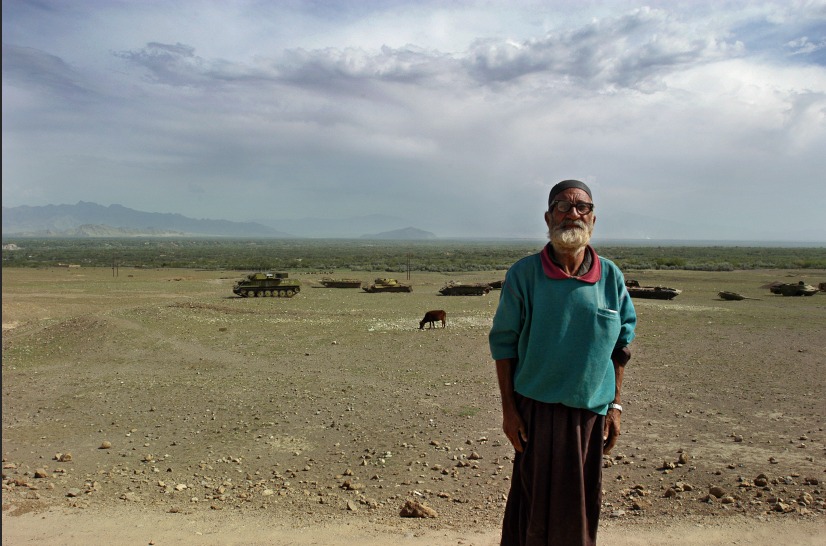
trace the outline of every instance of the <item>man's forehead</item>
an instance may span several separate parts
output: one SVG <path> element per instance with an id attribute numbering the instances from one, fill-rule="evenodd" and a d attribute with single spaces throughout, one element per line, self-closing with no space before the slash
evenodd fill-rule
<path id="1" fill-rule="evenodd" d="M 558 201 L 565 200 L 575 202 L 583 201 L 586 202 L 591 202 L 591 198 L 589 197 L 588 193 L 581 189 L 577 188 L 568 188 L 557 194 L 553 199 Z"/>

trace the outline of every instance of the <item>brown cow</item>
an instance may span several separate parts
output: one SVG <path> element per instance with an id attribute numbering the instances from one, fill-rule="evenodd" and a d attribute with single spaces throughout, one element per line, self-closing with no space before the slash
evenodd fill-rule
<path id="1" fill-rule="evenodd" d="M 443 310 L 432 310 L 427 312 L 424 317 L 420 322 L 420 329 L 424 328 L 425 323 L 429 323 L 430 328 L 434 327 L 434 323 L 441 321 L 443 329 L 446 325 L 446 312 Z"/>

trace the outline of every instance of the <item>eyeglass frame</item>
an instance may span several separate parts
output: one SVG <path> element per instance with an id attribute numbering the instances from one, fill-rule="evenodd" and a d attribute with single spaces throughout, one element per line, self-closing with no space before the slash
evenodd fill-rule
<path id="1" fill-rule="evenodd" d="M 562 213 L 565 214 L 569 213 L 572 209 L 576 209 L 577 213 L 581 216 L 587 215 L 593 212 L 594 208 L 594 203 L 590 203 L 582 201 L 575 202 L 564 200 L 553 200 L 550 205 L 549 210 L 553 210 L 558 204 L 563 203 L 567 203 L 571 206 L 566 210 L 562 210 L 557 207 L 557 210 Z M 587 209 L 585 212 L 581 211 L 579 207 L 583 207 Z"/>

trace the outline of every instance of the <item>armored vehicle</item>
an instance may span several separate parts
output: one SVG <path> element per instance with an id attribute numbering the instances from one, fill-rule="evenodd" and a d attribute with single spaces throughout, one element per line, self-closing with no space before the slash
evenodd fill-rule
<path id="1" fill-rule="evenodd" d="M 625 284 L 630 296 L 633 298 L 638 298 L 659 299 L 668 300 L 672 299 L 681 293 L 682 291 L 677 289 L 659 286 L 641 286 L 637 280 L 627 280 Z"/>
<path id="2" fill-rule="evenodd" d="M 736 292 L 728 291 L 722 291 L 717 293 L 719 297 L 724 300 L 734 301 L 747 300 L 759 300 L 759 298 L 754 298 L 748 297 Z"/>
<path id="3" fill-rule="evenodd" d="M 361 280 L 355 279 L 335 279 L 326 277 L 321 279 L 321 283 L 324 287 L 331 288 L 361 288 L 362 284 Z"/>
<path id="4" fill-rule="evenodd" d="M 374 283 L 369 285 L 370 286 L 363 287 L 363 290 L 369 293 L 390 292 L 412 292 L 412 285 L 400 283 L 395 279 L 389 278 L 376 278 Z"/>
<path id="5" fill-rule="evenodd" d="M 491 286 L 486 283 L 480 283 L 466 284 L 455 282 L 450 282 L 438 291 L 439 293 L 446 296 L 461 295 L 479 296 L 486 295 L 490 292 Z"/>
<path id="6" fill-rule="evenodd" d="M 278 272 L 259 272 L 249 274 L 243 279 L 236 282 L 233 288 L 233 293 L 243 297 L 292 297 L 300 291 L 300 281 L 288 278 L 288 273 Z"/>
<path id="7" fill-rule="evenodd" d="M 787 283 L 781 284 L 777 289 L 777 293 L 773 288 L 771 292 L 780 294 L 783 296 L 811 296 L 818 292 L 818 288 L 811 285 L 806 285 L 802 280 L 797 283 Z"/>

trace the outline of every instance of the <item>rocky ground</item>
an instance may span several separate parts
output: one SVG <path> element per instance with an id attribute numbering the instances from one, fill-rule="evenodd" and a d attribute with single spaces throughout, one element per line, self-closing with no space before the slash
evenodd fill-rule
<path id="1" fill-rule="evenodd" d="M 177 270 L 81 270 L 3 270 L 3 532 L 26 514 L 48 514 L 58 509 L 82 516 L 120 511 L 186 518 L 262 517 L 287 528 L 370 525 L 405 533 L 495 531 L 500 521 L 509 484 L 512 450 L 500 430 L 499 399 L 485 338 L 499 295 L 442 297 L 437 290 L 448 281 L 495 281 L 502 273 L 412 275 L 413 294 L 368 294 L 359 290 L 317 288 L 320 275 L 292 275 L 303 281 L 302 293 L 291 299 L 233 297 L 230 289 L 236 273 Z M 684 293 L 671 301 L 635 300 L 640 321 L 633 358 L 626 371 L 622 438 L 616 450 L 604 459 L 604 528 L 611 530 L 679 522 L 746 521 L 780 526 L 792 521 L 822 527 L 826 513 L 826 435 L 821 417 L 826 379 L 825 294 L 802 298 L 776 297 L 757 287 L 790 275 L 816 285 L 826 273 L 774 271 L 711 273 L 669 271 L 634 274 L 642 283 L 678 286 Z M 429 309 L 446 309 L 448 328 L 418 330 L 420 317 Z M 738 291 L 761 299 L 731 302 L 717 299 L 718 290 Z"/>

